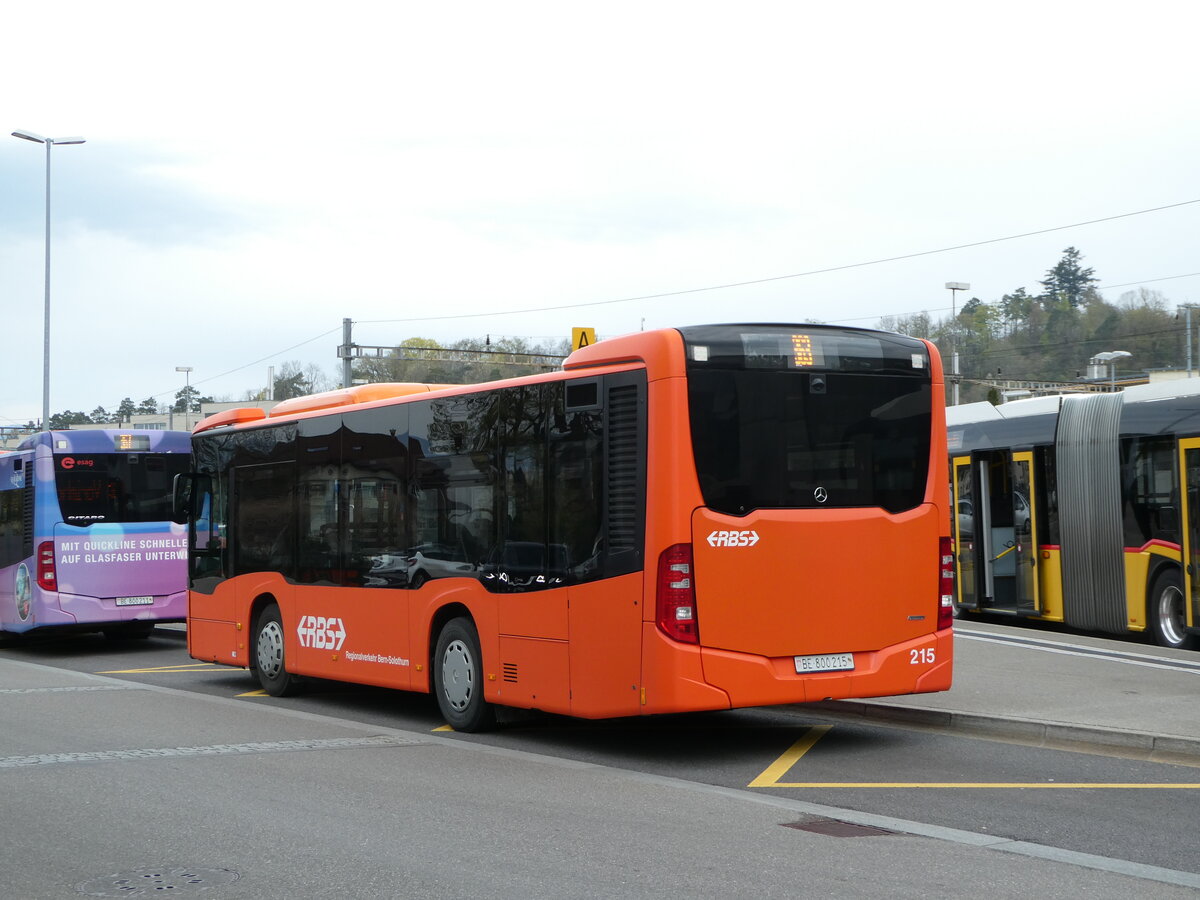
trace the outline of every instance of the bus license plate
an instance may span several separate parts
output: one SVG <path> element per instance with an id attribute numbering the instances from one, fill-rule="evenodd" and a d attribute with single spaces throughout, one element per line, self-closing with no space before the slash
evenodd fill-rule
<path id="1" fill-rule="evenodd" d="M 795 668 L 797 673 L 854 670 L 853 653 L 837 653 L 794 657 Z"/>
<path id="2" fill-rule="evenodd" d="M 136 597 L 117 597 L 115 601 L 117 607 L 153 605 L 154 601 L 154 596 L 140 596 Z"/>

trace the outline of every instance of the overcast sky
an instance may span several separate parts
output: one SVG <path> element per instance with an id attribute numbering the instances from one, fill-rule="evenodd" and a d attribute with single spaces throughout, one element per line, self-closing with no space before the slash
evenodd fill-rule
<path id="1" fill-rule="evenodd" d="M 52 411 L 114 409 L 123 397 L 172 399 L 192 365 L 191 383 L 220 400 L 266 385 L 268 366 L 294 360 L 340 374 L 335 351 L 347 316 L 359 344 L 388 345 L 416 335 L 445 341 L 487 335 L 553 340 L 590 325 L 603 337 L 664 326 L 725 321 L 824 321 L 875 327 L 882 316 L 949 315 L 948 281 L 970 282 L 968 294 L 990 302 L 1023 285 L 1032 291 L 1069 245 L 1079 248 L 1113 301 L 1140 284 L 1163 293 L 1171 305 L 1200 301 L 1200 83 L 1195 46 L 1200 7 L 1178 0 L 1117 5 L 1074 2 L 619 2 L 476 3 L 84 2 L 61 1 L 6 8 L 0 96 L 0 293 L 6 321 L 0 367 L 0 424 L 24 423 L 41 415 L 45 148 L 6 135 L 15 129 L 88 141 L 52 150 Z"/>

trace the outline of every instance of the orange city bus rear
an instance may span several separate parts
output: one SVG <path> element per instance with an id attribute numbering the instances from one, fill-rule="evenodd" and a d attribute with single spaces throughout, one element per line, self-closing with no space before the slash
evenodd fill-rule
<path id="1" fill-rule="evenodd" d="M 176 499 L 190 519 L 191 581 L 188 640 L 193 657 L 256 669 L 268 692 L 286 693 L 305 675 L 434 693 L 449 723 L 464 730 L 486 726 L 494 704 L 591 718 L 934 691 L 949 688 L 952 662 L 942 371 L 936 350 L 926 342 L 883 333 L 821 326 L 729 325 L 666 329 L 601 342 L 571 354 L 561 372 L 472 386 L 371 385 L 280 403 L 269 415 L 242 409 L 205 420 L 194 434 L 194 468 Z"/>
<path id="2" fill-rule="evenodd" d="M 678 329 L 642 339 L 650 372 L 650 429 L 647 465 L 647 606 L 657 604 L 659 614 L 645 623 L 642 644 L 645 712 L 735 707 L 948 690 L 952 655 L 947 506 L 943 498 L 947 469 L 936 457 L 945 435 L 940 360 L 931 344 L 894 335 L 814 326 L 715 326 Z M 580 366 L 607 349 L 602 343 L 572 356 L 567 367 Z M 688 566 L 687 579 L 677 578 L 679 565 Z M 684 609 L 683 620 L 675 618 L 674 602 Z"/>

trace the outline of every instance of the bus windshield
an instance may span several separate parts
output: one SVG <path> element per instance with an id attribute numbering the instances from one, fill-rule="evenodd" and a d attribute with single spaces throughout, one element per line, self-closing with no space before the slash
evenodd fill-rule
<path id="1" fill-rule="evenodd" d="M 923 345 L 918 341 L 889 336 L 846 335 L 834 329 L 793 334 L 766 326 L 752 327 L 739 341 L 709 339 L 702 329 L 682 329 L 688 345 L 688 396 L 696 469 L 706 506 L 715 511 L 738 516 L 763 508 L 879 507 L 894 513 L 915 507 L 924 500 L 928 476 L 931 424 L 931 379 Z"/>
<path id="2" fill-rule="evenodd" d="M 127 453 L 54 454 L 57 493 L 63 521 L 70 524 L 83 525 L 98 522 L 126 523 L 167 521 L 172 516 L 171 498 L 174 475 L 189 471 L 190 458 L 185 454 Z"/>

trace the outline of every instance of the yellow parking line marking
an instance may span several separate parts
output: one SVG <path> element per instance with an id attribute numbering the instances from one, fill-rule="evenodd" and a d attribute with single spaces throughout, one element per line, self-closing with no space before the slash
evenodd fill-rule
<path id="1" fill-rule="evenodd" d="M 432 729 L 433 732 L 453 732 L 454 730 L 450 725 L 445 724 L 436 728 Z"/>
<path id="2" fill-rule="evenodd" d="M 1141 790 L 1200 789 L 1200 783 L 1069 783 L 1047 782 L 1025 783 L 1014 782 L 1008 783 L 959 783 L 955 782 L 931 783 L 910 782 L 888 783 L 845 782 L 825 783 L 795 783 L 775 782 L 770 784 L 754 784 L 750 786 L 793 788 L 954 788 L 977 789 L 1083 789 L 1106 790 L 1110 789 Z"/>
<path id="3" fill-rule="evenodd" d="M 779 783 L 779 779 L 784 776 L 807 751 L 831 729 L 832 725 L 819 725 L 811 728 L 782 755 L 747 786 L 752 787 L 770 787 L 793 786 Z"/>
<path id="4" fill-rule="evenodd" d="M 213 670 L 223 670 L 228 667 L 207 663 L 194 663 L 159 667 L 129 669 L 123 670 L 110 670 L 97 673 L 98 674 L 138 674 L 182 672 L 189 672 Z"/>
<path id="5" fill-rule="evenodd" d="M 270 696 L 262 689 L 252 691 L 235 695 L 236 698 L 251 697 L 263 697 Z"/>
<path id="6" fill-rule="evenodd" d="M 1200 783 L 1119 783 L 1017 782 L 785 782 L 781 780 L 802 757 L 832 728 L 829 724 L 810 728 L 805 734 L 747 786 L 751 788 L 792 788 L 825 789 L 848 788 L 934 789 L 999 789 L 1138 790 L 1200 790 Z"/>

